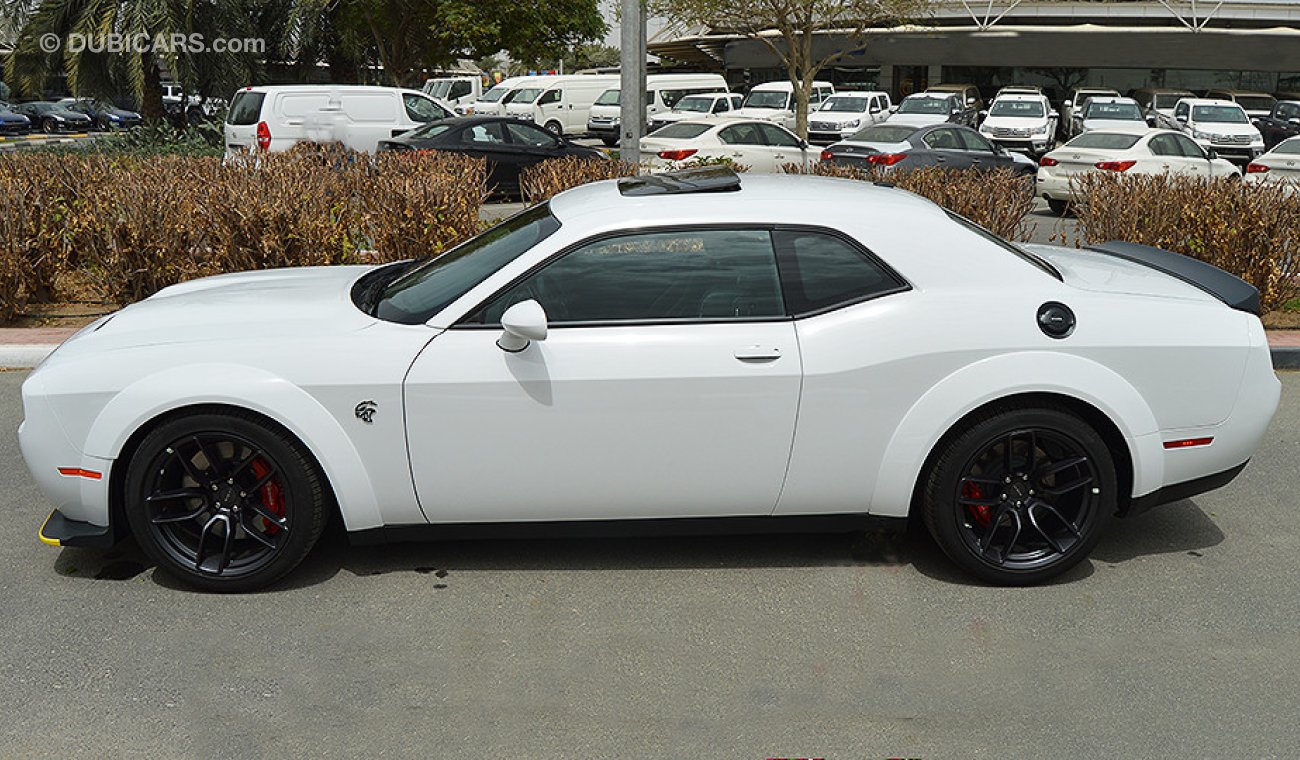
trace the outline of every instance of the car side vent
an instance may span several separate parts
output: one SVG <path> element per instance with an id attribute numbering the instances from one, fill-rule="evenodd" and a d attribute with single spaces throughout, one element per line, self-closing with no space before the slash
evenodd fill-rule
<path id="1" fill-rule="evenodd" d="M 740 190 L 740 179 L 734 171 L 725 166 L 709 166 L 659 174 L 645 175 L 625 178 L 618 180 L 619 191 L 624 196 L 646 196 L 703 193 L 731 192 Z"/>

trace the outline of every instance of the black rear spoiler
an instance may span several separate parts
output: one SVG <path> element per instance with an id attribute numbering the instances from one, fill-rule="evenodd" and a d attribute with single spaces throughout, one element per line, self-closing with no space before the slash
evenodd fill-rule
<path id="1" fill-rule="evenodd" d="M 1187 283 L 1213 296 L 1232 308 L 1259 316 L 1261 312 L 1259 292 L 1253 285 L 1221 269 L 1192 257 L 1144 245 L 1119 241 L 1111 241 L 1091 246 L 1087 249 L 1147 266 Z"/>

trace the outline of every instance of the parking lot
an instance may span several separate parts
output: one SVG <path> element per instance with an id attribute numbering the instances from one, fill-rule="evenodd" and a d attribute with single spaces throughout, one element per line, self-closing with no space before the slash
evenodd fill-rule
<path id="1" fill-rule="evenodd" d="M 1282 407 L 1252 466 L 1230 487 L 1120 523 L 1087 561 L 1056 585 L 1027 589 L 988 588 L 959 577 L 924 534 L 859 541 L 824 535 L 639 540 L 491 541 L 351 548 L 340 534 L 327 535 L 305 567 L 268 593 L 221 597 L 188 591 L 157 572 L 129 545 L 107 552 L 43 546 L 34 533 L 49 509 L 22 464 L 13 432 L 22 418 L 18 390 L 25 373 L 0 373 L 0 568 L 0 635 L 6 646 L 0 657 L 0 757 L 345 757 L 440 756 L 609 758 L 618 757 L 1289 757 L 1300 742 L 1300 660 L 1295 653 L 1300 547 L 1293 478 L 1300 469 L 1300 373 L 1285 374 Z"/>

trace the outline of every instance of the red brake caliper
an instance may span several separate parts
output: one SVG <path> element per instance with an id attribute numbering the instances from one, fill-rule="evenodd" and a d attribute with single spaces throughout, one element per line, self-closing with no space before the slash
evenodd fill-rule
<path id="1" fill-rule="evenodd" d="M 989 505 L 975 504 L 970 504 L 966 505 L 973 518 L 984 527 L 988 527 L 991 522 L 992 514 L 992 509 Z M 962 484 L 961 494 L 964 499 L 985 499 L 982 489 L 975 483 L 967 481 Z"/>
<path id="2" fill-rule="evenodd" d="M 280 517 L 284 517 L 284 502 L 282 488 L 272 479 L 260 489 L 259 495 L 263 505 L 273 514 Z M 266 476 L 272 469 L 260 459 L 256 459 L 250 464 L 255 477 L 259 480 Z M 263 518 L 262 519 L 267 535 L 274 535 L 280 531 L 279 526 Z"/>

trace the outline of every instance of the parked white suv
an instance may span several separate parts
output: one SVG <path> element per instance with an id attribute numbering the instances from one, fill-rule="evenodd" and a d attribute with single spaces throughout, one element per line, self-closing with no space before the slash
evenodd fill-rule
<path id="1" fill-rule="evenodd" d="M 678 102 L 671 111 L 657 113 L 649 121 L 647 132 L 652 132 L 669 124 L 691 119 L 728 117 L 741 106 L 742 98 L 738 93 L 718 92 L 685 96 Z"/>
<path id="2" fill-rule="evenodd" d="M 1264 139 L 1240 105 L 1232 101 L 1186 98 L 1177 103 L 1174 110 L 1174 118 L 1180 129 L 1185 132 L 1203 148 L 1212 149 L 1225 158 L 1242 161 L 1247 161 L 1265 153 Z"/>
<path id="3" fill-rule="evenodd" d="M 847 138 L 862 128 L 883 121 L 890 116 L 891 101 L 887 93 L 876 91 L 837 92 L 824 100 L 813 113 L 809 113 L 809 143 L 828 145 Z"/>
<path id="4" fill-rule="evenodd" d="M 732 115 L 739 118 L 760 119 L 777 123 L 789 129 L 794 129 L 796 120 L 793 86 L 790 81 L 773 81 L 755 85 L 745 97 L 741 108 Z M 832 83 L 821 81 L 815 81 L 809 105 L 810 114 L 825 98 L 835 93 Z"/>
<path id="5" fill-rule="evenodd" d="M 293 85 L 285 86 L 247 87 L 237 92 L 231 100 L 224 128 L 224 140 L 227 157 L 258 150 L 272 152 L 286 151 L 298 142 L 339 143 L 358 151 L 374 152 L 380 140 L 391 138 L 429 122 L 454 116 L 450 109 L 420 91 L 374 86 Z"/>
<path id="6" fill-rule="evenodd" d="M 981 133 L 1009 150 L 1022 152 L 1037 157 L 1050 150 L 1057 130 L 1058 113 L 1053 109 L 1045 96 L 1030 94 L 1003 94 L 995 99 L 979 129 Z"/>
<path id="7" fill-rule="evenodd" d="M 482 77 L 475 75 L 460 75 L 429 78 L 424 85 L 423 90 L 427 95 L 448 104 L 458 113 L 462 113 L 483 95 Z"/>

